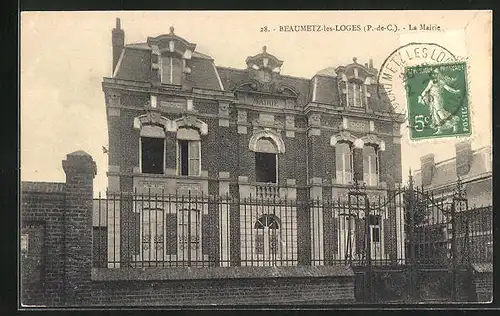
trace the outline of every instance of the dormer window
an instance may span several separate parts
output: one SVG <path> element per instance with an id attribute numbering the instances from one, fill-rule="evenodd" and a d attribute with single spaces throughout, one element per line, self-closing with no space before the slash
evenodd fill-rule
<path id="1" fill-rule="evenodd" d="M 361 82 L 357 81 L 349 81 L 347 84 L 347 98 L 348 106 L 351 107 L 356 107 L 360 108 L 364 106 L 365 92 L 365 88 L 363 84 Z"/>
<path id="2" fill-rule="evenodd" d="M 160 60 L 161 60 L 160 64 L 161 72 L 161 83 L 165 84 L 182 85 L 182 78 L 183 62 L 181 58 L 173 56 L 162 56 Z"/>

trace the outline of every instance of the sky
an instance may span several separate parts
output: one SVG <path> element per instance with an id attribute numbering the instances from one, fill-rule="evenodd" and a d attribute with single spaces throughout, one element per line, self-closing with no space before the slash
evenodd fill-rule
<path id="1" fill-rule="evenodd" d="M 101 148 L 108 145 L 105 105 L 102 84 L 103 77 L 111 77 L 111 31 L 115 24 L 115 18 L 120 17 L 126 44 L 146 41 L 147 37 L 169 33 L 170 26 L 174 26 L 176 34 L 197 45 L 196 51 L 210 55 L 218 66 L 245 68 L 245 59 L 260 52 L 265 44 L 269 53 L 284 61 L 281 74 L 309 78 L 322 69 L 351 63 L 354 56 L 362 65 L 372 58 L 374 67 L 379 68 L 387 56 L 399 46 L 412 41 L 433 41 L 441 44 L 454 53 L 467 59 L 473 134 L 469 138 L 473 149 L 491 145 L 491 12 L 460 11 L 446 12 L 442 11 L 363 12 L 312 11 L 224 12 L 207 11 L 199 12 L 125 11 L 119 12 L 107 11 L 103 12 L 22 12 L 21 17 L 21 45 L 20 58 L 21 72 L 20 105 L 21 117 L 20 154 L 21 181 L 65 182 L 62 162 L 68 153 L 79 150 L 89 153 L 97 163 L 97 174 L 93 184 L 95 193 L 107 189 L 107 157 Z M 409 140 L 407 128 L 402 128 L 402 166 L 404 180 L 410 170 L 420 169 L 420 156 L 434 152 L 436 162 L 453 157 L 456 138 L 414 142 Z M 280 26 L 306 24 L 329 25 L 395 25 L 402 27 L 412 24 L 440 25 L 442 31 L 438 32 L 318 32 L 260 32 L 263 26 L 279 30 Z"/>

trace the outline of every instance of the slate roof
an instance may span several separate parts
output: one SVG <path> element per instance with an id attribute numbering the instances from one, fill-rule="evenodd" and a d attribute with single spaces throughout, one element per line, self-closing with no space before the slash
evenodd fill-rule
<path id="1" fill-rule="evenodd" d="M 125 45 L 123 52 L 117 67 L 115 78 L 119 79 L 150 82 L 152 76 L 151 65 L 151 47 L 146 43 L 134 43 Z M 210 56 L 194 51 L 188 65 L 191 67 L 191 73 L 186 75 L 187 83 L 197 88 L 215 90 L 221 90 L 214 65 L 213 60 Z"/>
<path id="2" fill-rule="evenodd" d="M 220 77 L 225 90 L 231 91 L 240 83 L 245 81 L 250 80 L 249 70 L 245 69 L 239 69 L 220 66 L 216 67 Z M 295 77 L 284 75 L 280 75 L 278 83 L 292 87 L 299 93 L 298 100 L 299 104 L 304 105 L 309 101 L 310 80 L 305 78 Z"/>
<path id="3" fill-rule="evenodd" d="M 187 84 L 195 88 L 214 90 L 221 90 L 219 77 L 224 90 L 231 91 L 240 83 L 250 79 L 249 69 L 238 69 L 221 66 L 215 66 L 213 58 L 208 55 L 195 51 L 188 63 L 192 73 L 186 75 Z M 146 43 L 132 43 L 125 46 L 114 77 L 119 79 L 150 82 L 152 77 L 151 62 L 151 54 L 152 48 Z M 315 76 L 319 78 L 316 88 L 316 102 L 340 106 L 341 97 L 337 82 L 339 71 L 344 71 L 349 75 L 352 70 L 349 65 L 337 67 L 329 67 L 319 71 Z M 312 100 L 312 94 L 314 87 L 313 78 L 303 78 L 285 75 L 279 75 L 279 83 L 292 87 L 298 92 L 298 104 L 303 106 Z M 369 106 L 372 110 L 380 112 L 394 112 L 387 97 L 377 95 L 377 86 L 373 82 L 367 88 L 370 95 Z M 363 70 L 363 66 L 359 65 L 361 70 L 376 75 L 376 69 Z M 262 53 L 253 57 L 268 53 Z"/>

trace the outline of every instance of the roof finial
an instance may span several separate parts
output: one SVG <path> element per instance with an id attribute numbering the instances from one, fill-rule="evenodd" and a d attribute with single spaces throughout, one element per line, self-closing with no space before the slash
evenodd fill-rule
<path id="1" fill-rule="evenodd" d="M 267 49 L 267 47 L 265 44 L 262 48 L 263 53 L 266 53 Z"/>
<path id="2" fill-rule="evenodd" d="M 121 27 L 121 22 L 119 17 L 117 17 L 116 20 L 116 29 L 120 29 Z"/>
<path id="3" fill-rule="evenodd" d="M 356 63 L 357 63 L 357 57 L 353 57 L 353 62 Z"/>
<path id="4" fill-rule="evenodd" d="M 172 34 L 173 36 L 174 32 L 174 28 L 172 25 L 170 28 L 170 34 Z"/>

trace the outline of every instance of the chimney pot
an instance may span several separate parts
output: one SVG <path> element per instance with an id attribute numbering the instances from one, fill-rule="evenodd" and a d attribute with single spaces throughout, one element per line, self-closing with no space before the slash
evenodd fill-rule
<path id="1" fill-rule="evenodd" d="M 457 176 L 463 176 L 467 174 L 470 170 L 472 159 L 473 154 L 470 141 L 463 141 L 455 144 L 456 158 L 456 170 Z"/>
<path id="2" fill-rule="evenodd" d="M 116 67 L 124 47 L 124 32 L 121 28 L 121 23 L 120 18 L 116 17 L 116 23 L 115 27 L 112 31 L 112 73 L 114 73 Z"/>

